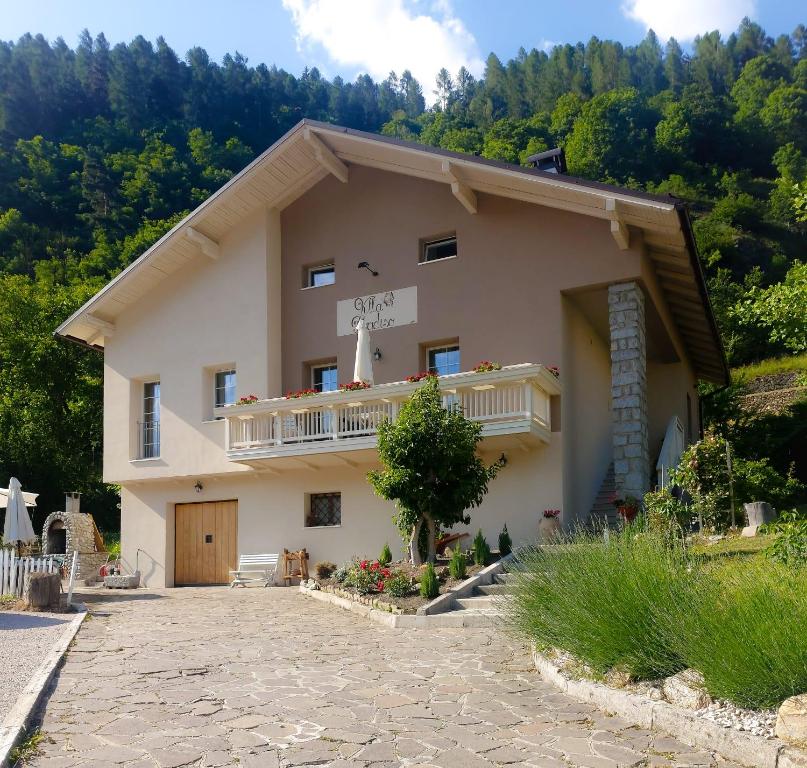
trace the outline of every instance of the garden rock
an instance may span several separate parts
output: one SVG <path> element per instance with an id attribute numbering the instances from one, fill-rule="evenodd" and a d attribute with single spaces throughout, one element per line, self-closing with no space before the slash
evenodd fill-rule
<path id="1" fill-rule="evenodd" d="M 756 536 L 759 528 L 762 525 L 773 522 L 776 516 L 774 511 L 769 503 L 765 502 L 752 502 L 743 504 L 748 521 L 748 525 L 742 529 L 741 536 L 746 537 L 752 537 Z"/>
<path id="2" fill-rule="evenodd" d="M 701 709 L 709 705 L 712 700 L 705 690 L 703 676 L 694 669 L 687 669 L 663 680 L 662 690 L 667 701 L 674 705 L 693 710 Z"/>
<path id="3" fill-rule="evenodd" d="M 775 730 L 776 735 L 784 741 L 796 746 L 807 747 L 807 693 L 787 698 L 781 705 L 778 711 Z"/>
<path id="4" fill-rule="evenodd" d="M 614 667 L 608 671 L 605 677 L 605 681 L 608 686 L 616 688 L 624 688 L 631 683 L 631 677 L 629 673 L 623 669 L 618 667 Z"/>
<path id="5" fill-rule="evenodd" d="M 58 573 L 31 572 L 24 575 L 23 598 L 29 608 L 36 610 L 51 608 L 58 608 L 60 601 L 61 580 Z"/>

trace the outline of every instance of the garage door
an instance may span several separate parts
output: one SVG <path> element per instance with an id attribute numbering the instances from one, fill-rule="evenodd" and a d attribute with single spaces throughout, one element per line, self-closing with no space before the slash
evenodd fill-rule
<path id="1" fill-rule="evenodd" d="M 224 501 L 184 504 L 175 505 L 175 585 L 208 585 L 230 583 L 229 571 L 237 566 L 237 501 Z"/>

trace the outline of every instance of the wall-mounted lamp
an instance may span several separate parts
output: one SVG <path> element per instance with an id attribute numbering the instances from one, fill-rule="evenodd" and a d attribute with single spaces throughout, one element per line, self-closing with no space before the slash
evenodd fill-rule
<path id="1" fill-rule="evenodd" d="M 376 362 L 382 359 L 382 354 L 380 348 L 376 347 L 375 351 L 373 353 L 373 358 Z"/>
<path id="2" fill-rule="evenodd" d="M 373 269 L 371 267 L 367 261 L 361 261 L 357 266 L 358 269 L 367 269 L 374 276 L 378 276 L 379 273 Z"/>
<path id="3" fill-rule="evenodd" d="M 194 489 L 197 493 L 201 493 L 202 492 L 204 487 L 201 481 L 197 480 L 195 484 L 194 485 Z"/>

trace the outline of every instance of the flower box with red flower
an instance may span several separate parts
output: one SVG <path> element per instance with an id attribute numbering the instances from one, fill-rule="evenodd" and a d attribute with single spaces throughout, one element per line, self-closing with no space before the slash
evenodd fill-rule
<path id="1" fill-rule="evenodd" d="M 434 373 L 426 371 L 427 372 L 419 372 L 416 374 L 410 375 L 405 378 L 408 383 L 416 383 L 421 381 L 429 377 L 435 377 L 438 375 Z"/>
<path id="2" fill-rule="evenodd" d="M 294 399 L 308 397 L 318 394 L 317 390 L 311 389 L 302 389 L 295 391 L 290 391 L 286 393 L 286 399 Z"/>
<path id="3" fill-rule="evenodd" d="M 250 405 L 256 403 L 259 399 L 257 395 L 253 394 L 251 394 L 244 396 L 240 397 L 234 405 Z"/>
<path id="4" fill-rule="evenodd" d="M 633 496 L 629 495 L 621 496 L 614 494 L 611 500 L 619 515 L 626 523 L 632 523 L 636 518 L 641 506 L 640 500 Z"/>
<path id="5" fill-rule="evenodd" d="M 340 390 L 348 392 L 349 391 L 357 391 L 367 389 L 369 389 L 371 385 L 369 383 L 361 381 L 354 381 L 340 385 Z"/>
<path id="6" fill-rule="evenodd" d="M 480 362 L 474 367 L 473 371 L 477 373 L 484 373 L 501 370 L 502 367 L 500 363 L 485 360 Z"/>

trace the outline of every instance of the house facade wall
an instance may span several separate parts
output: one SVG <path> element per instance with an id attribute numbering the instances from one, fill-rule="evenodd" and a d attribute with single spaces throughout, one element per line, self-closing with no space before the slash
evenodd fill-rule
<path id="1" fill-rule="evenodd" d="M 544 508 L 561 508 L 567 523 L 586 516 L 610 460 L 608 342 L 564 295 L 580 288 L 629 280 L 650 281 L 640 238 L 627 251 L 618 249 L 606 221 L 479 193 L 477 215 L 471 215 L 453 198 L 448 185 L 354 166 L 347 186 L 329 176 L 281 213 L 261 210 L 239 224 L 221 242 L 219 259 L 202 256 L 166 278 L 120 316 L 105 351 L 104 478 L 122 485 L 122 547 L 127 568 L 140 567 L 146 585 L 173 585 L 174 504 L 211 500 L 238 500 L 238 552 L 257 552 L 308 547 L 313 559 L 340 562 L 356 554 L 374 554 L 386 540 L 394 549 L 400 538 L 392 522 L 393 506 L 374 496 L 366 479 L 367 466 L 261 472 L 225 458 L 225 422 L 212 419 L 211 372 L 218 367 L 236 367 L 238 396 L 253 393 L 262 398 L 309 386 L 308 363 L 337 359 L 340 381 L 352 380 L 356 338 L 336 335 L 336 301 L 373 293 L 417 286 L 417 324 L 373 332 L 372 344 L 383 356 L 374 366 L 376 383 L 398 381 L 425 367 L 424 347 L 438 341 L 459 340 L 463 371 L 485 358 L 507 364 L 534 362 L 560 366 L 563 395 L 553 406 L 553 431 L 548 446 L 508 451 L 509 464 L 493 483 L 481 509 L 471 511 L 471 533 L 481 527 L 492 543 L 506 522 L 516 544 L 533 540 Z M 680 409 L 691 373 L 679 362 L 675 374 L 648 366 L 651 454 L 653 436 L 666 427 L 671 407 Z M 134 461 L 135 426 L 142 403 L 142 383 L 154 379 L 161 382 L 161 457 Z M 341 491 L 344 523 L 339 528 L 305 529 L 303 517 L 306 493 Z M 456 232 L 459 257 L 429 264 L 419 264 L 420 240 Z M 305 267 L 333 261 L 337 280 L 331 286 L 303 289 Z M 368 261 L 380 276 L 356 268 L 358 262 Z M 652 284 L 648 289 L 648 302 L 661 298 Z"/>

